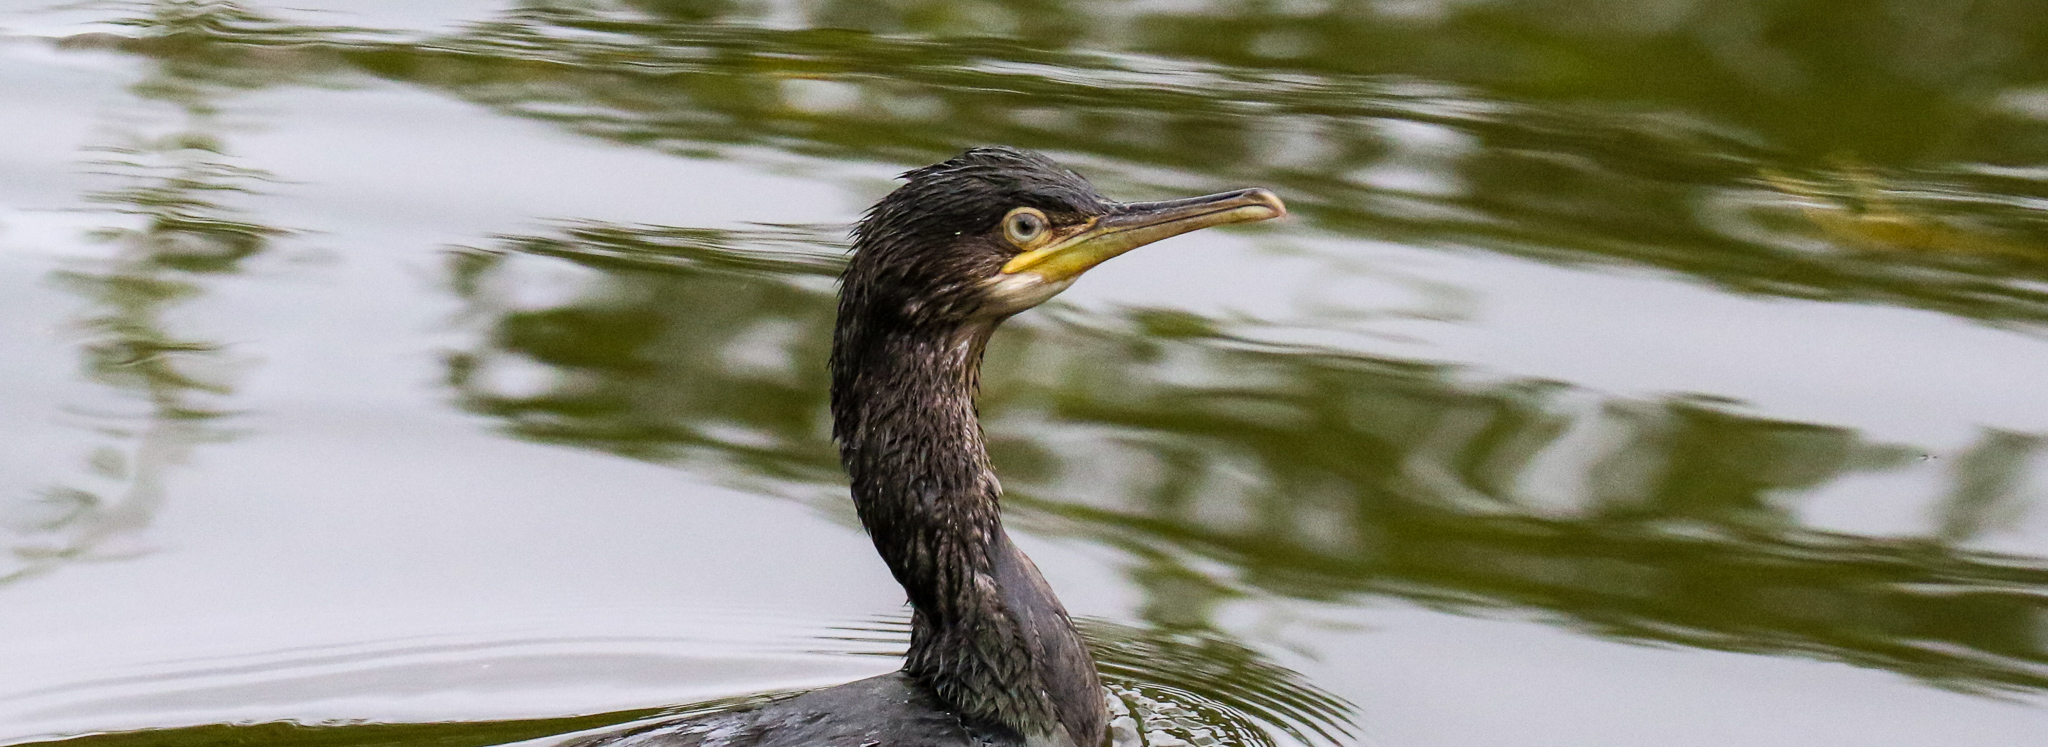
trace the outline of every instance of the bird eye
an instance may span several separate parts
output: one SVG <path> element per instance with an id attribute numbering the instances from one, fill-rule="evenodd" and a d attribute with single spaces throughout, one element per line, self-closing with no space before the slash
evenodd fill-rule
<path id="1" fill-rule="evenodd" d="M 1024 247 L 1034 242 L 1044 235 L 1048 227 L 1048 221 L 1042 213 L 1032 208 L 1018 208 L 1005 217 L 1003 224 L 1006 238 L 1018 247 Z"/>

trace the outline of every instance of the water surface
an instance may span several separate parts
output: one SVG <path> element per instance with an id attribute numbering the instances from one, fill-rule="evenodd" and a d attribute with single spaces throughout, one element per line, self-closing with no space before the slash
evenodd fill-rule
<path id="1" fill-rule="evenodd" d="M 1055 303 L 1011 321 L 990 350 L 982 409 L 1018 537 L 1089 629 L 1122 704 L 1200 744 L 2010 745 L 2048 728 L 2048 28 L 2031 2 L 1338 2 L 1294 3 L 804 2 L 391 3 L 0 5 L 0 434 L 0 744 L 172 745 L 178 743 L 493 745 L 887 672 L 904 641 L 901 597 L 853 520 L 827 434 L 823 368 L 846 226 L 903 171 L 987 142 L 1046 150 L 1124 200 L 1269 186 L 1289 200 L 1292 220 L 1193 235 L 1106 264 Z"/>

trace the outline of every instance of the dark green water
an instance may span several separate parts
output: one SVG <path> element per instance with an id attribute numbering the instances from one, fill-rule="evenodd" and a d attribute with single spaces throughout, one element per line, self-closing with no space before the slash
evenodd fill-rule
<path id="1" fill-rule="evenodd" d="M 1186 236 L 1108 263 L 1052 304 L 1011 321 L 990 351 L 982 407 L 1013 527 L 1091 634 L 1118 697 L 1197 745 L 2021 745 L 2048 733 L 2048 15 L 2037 2 L 1665 0 L 1178 2 L 707 2 L 568 3 L 0 4 L 0 605 L 0 745 L 487 745 L 536 738 L 886 672 L 904 640 L 901 597 L 853 521 L 827 434 L 823 368 L 846 226 L 903 171 L 987 142 L 1045 150 L 1124 200 L 1269 186 L 1293 208 L 1290 220 Z"/>

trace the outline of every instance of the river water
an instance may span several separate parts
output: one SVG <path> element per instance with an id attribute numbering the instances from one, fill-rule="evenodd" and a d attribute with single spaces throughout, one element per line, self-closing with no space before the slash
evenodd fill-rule
<path id="1" fill-rule="evenodd" d="M 990 142 L 1051 153 L 1118 199 L 1157 199 L 1263 185 L 1288 200 L 1290 219 L 1176 238 L 1102 266 L 1058 300 L 1009 322 L 989 352 L 982 408 L 1013 531 L 1087 629 L 1119 701 L 1165 727 L 1125 744 L 1386 745 L 2000 745 L 2033 743 L 2048 729 L 2048 22 L 2033 2 L 1290 0 L 1284 2 L 689 0 L 537 3 L 300 1 L 0 4 L 0 745 L 488 745 L 541 737 L 886 672 L 906 641 L 903 599 L 857 527 L 829 441 L 823 368 L 847 226 L 905 170 Z"/>

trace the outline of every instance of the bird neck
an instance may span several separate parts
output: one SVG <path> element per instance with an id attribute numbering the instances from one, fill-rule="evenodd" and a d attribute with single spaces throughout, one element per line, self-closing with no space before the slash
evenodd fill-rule
<path id="1" fill-rule="evenodd" d="M 1031 742 L 1096 747 L 1105 728 L 1106 714 L 1094 665 L 1069 617 L 1033 563 L 1010 542 L 999 517 L 1000 486 L 990 467 L 975 406 L 983 347 L 994 327 L 920 331 L 851 329 L 844 310 L 833 357 L 833 404 L 835 431 L 859 516 L 884 560 L 906 592 L 913 609 L 912 636 L 905 669 L 972 724 L 1005 728 Z"/>

